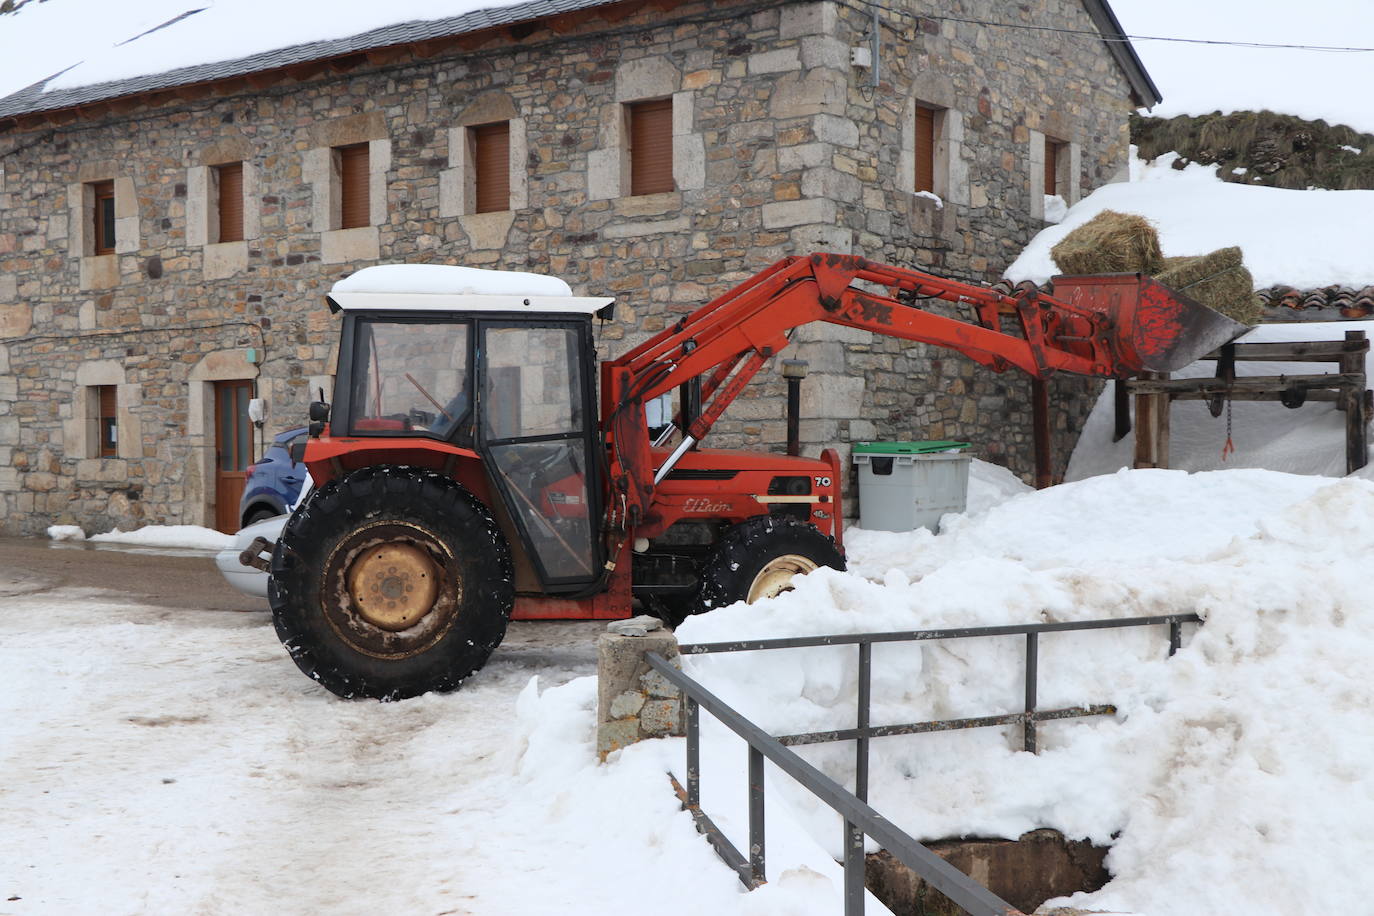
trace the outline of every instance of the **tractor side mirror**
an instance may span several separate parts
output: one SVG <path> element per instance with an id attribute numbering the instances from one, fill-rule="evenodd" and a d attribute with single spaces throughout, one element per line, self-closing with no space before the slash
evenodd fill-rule
<path id="1" fill-rule="evenodd" d="M 309 436 L 313 438 L 321 437 L 325 423 L 329 420 L 330 406 L 322 401 L 314 401 L 310 404 L 308 414 L 310 421 L 308 428 Z"/>

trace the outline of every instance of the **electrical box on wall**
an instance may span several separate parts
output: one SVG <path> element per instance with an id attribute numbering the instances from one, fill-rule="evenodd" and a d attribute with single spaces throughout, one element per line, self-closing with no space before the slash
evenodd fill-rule
<path id="1" fill-rule="evenodd" d="M 851 65 L 857 68 L 864 69 L 869 69 L 872 65 L 872 49 L 866 46 L 859 46 L 850 49 Z"/>
<path id="2" fill-rule="evenodd" d="M 254 348 L 247 348 L 245 351 L 245 360 L 250 364 L 257 364 L 260 360 L 260 355 L 258 349 Z"/>

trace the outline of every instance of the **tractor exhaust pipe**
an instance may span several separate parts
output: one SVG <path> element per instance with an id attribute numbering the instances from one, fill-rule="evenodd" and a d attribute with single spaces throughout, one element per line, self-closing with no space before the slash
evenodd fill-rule
<path id="1" fill-rule="evenodd" d="M 786 379 L 788 392 L 786 421 L 787 425 L 787 455 L 795 457 L 800 455 L 799 421 L 800 401 L 800 384 L 807 374 L 809 362 L 802 359 L 784 359 L 782 363 L 782 375 Z"/>

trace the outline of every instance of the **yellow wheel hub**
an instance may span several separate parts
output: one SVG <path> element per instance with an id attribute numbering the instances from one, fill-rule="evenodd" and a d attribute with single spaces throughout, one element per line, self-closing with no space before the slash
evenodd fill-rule
<path id="1" fill-rule="evenodd" d="M 784 592 L 791 590 L 794 576 L 807 574 L 818 568 L 818 564 L 804 556 L 798 555 L 783 555 L 770 560 L 756 575 L 749 589 L 746 602 L 751 603 L 763 598 L 773 597 Z"/>
<path id="2" fill-rule="evenodd" d="M 425 617 L 433 607 L 439 590 L 439 568 L 424 549 L 409 543 L 386 543 L 368 549 L 353 561 L 347 576 L 349 596 L 361 617 L 369 623 L 381 629 L 394 632 L 409 628 Z"/>

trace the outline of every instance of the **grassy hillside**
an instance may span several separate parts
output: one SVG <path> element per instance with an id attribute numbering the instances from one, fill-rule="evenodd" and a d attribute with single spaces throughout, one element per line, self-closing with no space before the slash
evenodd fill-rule
<path id="1" fill-rule="evenodd" d="M 1190 162 L 1219 165 L 1218 175 L 1226 181 L 1283 188 L 1374 189 L 1374 135 L 1359 133 L 1348 127 L 1263 111 L 1176 117 L 1168 120 L 1132 115 L 1131 134 L 1142 158 L 1149 160 L 1174 150 L 1181 154 L 1180 165 Z"/>

